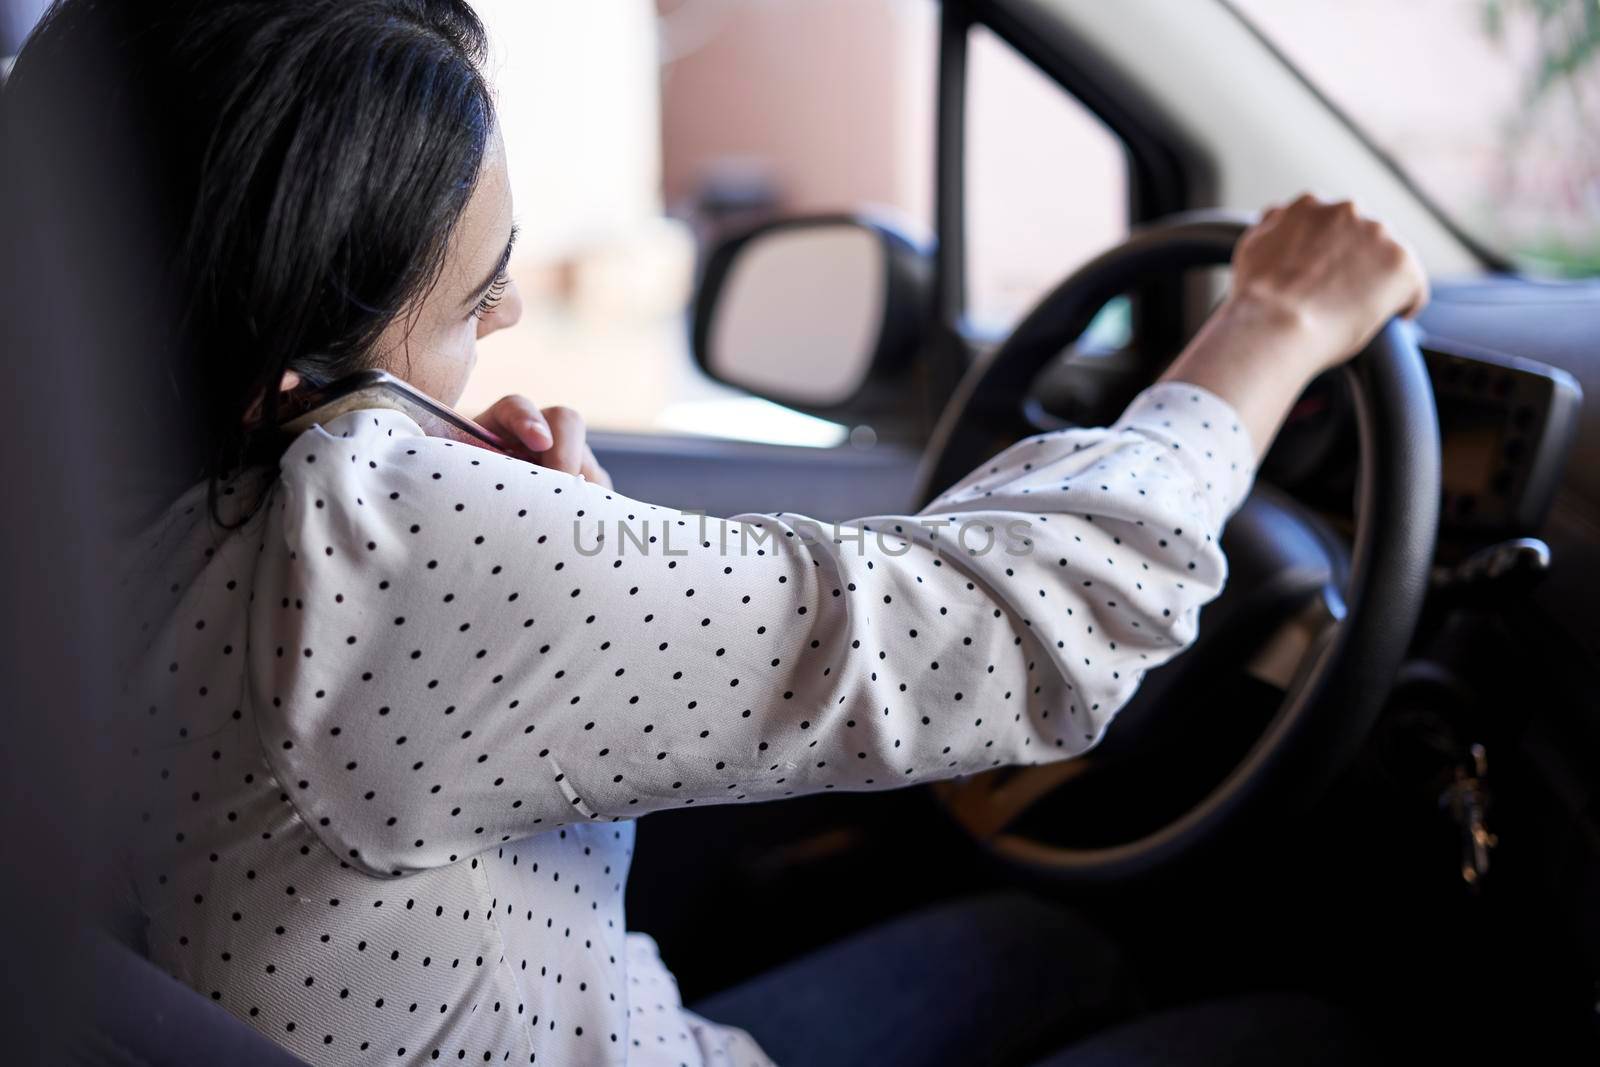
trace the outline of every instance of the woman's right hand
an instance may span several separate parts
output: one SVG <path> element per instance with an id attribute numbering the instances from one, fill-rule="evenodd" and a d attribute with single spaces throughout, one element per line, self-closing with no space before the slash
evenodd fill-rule
<path id="1" fill-rule="evenodd" d="M 1241 237 L 1233 257 L 1233 282 L 1229 295 L 1163 377 L 1201 386 L 1228 402 L 1238 412 L 1260 458 L 1289 410 L 1312 377 L 1358 353 L 1392 316 L 1415 316 L 1428 301 L 1428 282 L 1418 258 L 1378 222 L 1361 216 L 1350 201 L 1327 203 L 1307 194 L 1285 206 L 1272 208 Z"/>
<path id="2" fill-rule="evenodd" d="M 1351 201 L 1324 203 L 1307 193 L 1288 205 L 1271 209 L 1241 237 L 1233 258 L 1233 282 L 1229 302 L 1255 305 L 1264 317 L 1280 316 L 1293 323 L 1302 339 L 1296 354 L 1307 360 L 1312 376 L 1358 353 L 1395 314 L 1413 318 L 1429 300 L 1429 285 L 1419 260 L 1380 222 L 1360 215 Z"/>

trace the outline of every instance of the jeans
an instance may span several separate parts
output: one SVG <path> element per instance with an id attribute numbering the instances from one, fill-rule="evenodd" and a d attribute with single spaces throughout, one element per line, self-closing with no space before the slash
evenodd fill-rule
<path id="1" fill-rule="evenodd" d="M 780 1067 L 1152 1067 L 1368 1064 L 1376 1060 L 1338 1011 L 1311 998 L 1282 994 L 1235 998 L 1134 1019 L 1141 1005 L 1131 976 L 1111 942 L 1074 915 L 1020 894 L 1002 894 L 942 905 L 854 936 L 690 1006 L 708 1019 L 748 1030 Z"/>

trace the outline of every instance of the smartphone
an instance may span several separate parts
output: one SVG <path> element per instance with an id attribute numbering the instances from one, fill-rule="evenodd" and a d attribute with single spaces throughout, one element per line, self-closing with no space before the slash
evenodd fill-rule
<path id="1" fill-rule="evenodd" d="M 385 371 L 365 370 L 341 379 L 328 385 L 289 399 L 287 419 L 279 423 L 279 430 L 288 436 L 297 436 L 311 427 L 352 411 L 372 409 L 386 409 L 401 412 L 416 422 L 426 436 L 442 438 L 503 453 L 515 453 L 515 448 L 498 435 Z"/>

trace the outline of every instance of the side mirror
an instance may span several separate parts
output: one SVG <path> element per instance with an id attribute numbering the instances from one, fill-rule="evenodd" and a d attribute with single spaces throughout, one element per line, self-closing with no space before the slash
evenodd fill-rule
<path id="1" fill-rule="evenodd" d="M 872 380 L 894 374 L 921 338 L 928 320 L 932 255 L 886 224 L 846 215 L 777 220 L 720 241 L 709 257 L 693 302 L 693 349 L 697 361 L 711 378 L 786 405 L 826 414 L 857 399 Z"/>

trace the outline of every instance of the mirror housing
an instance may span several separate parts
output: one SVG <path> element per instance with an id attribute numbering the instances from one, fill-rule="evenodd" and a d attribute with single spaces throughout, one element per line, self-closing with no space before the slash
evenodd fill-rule
<path id="1" fill-rule="evenodd" d="M 887 224 L 858 215 L 846 214 L 781 219 L 763 223 L 719 241 L 709 256 L 694 298 L 692 347 L 697 364 L 713 379 L 781 404 L 825 416 L 853 404 L 877 380 L 893 376 L 926 333 L 931 305 L 932 253 Z"/>

